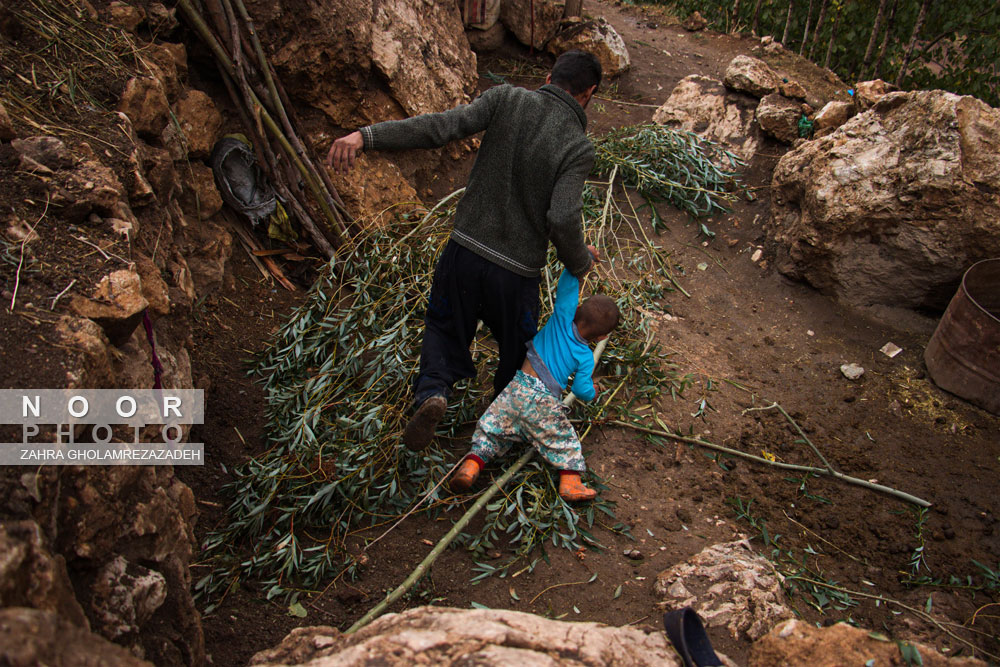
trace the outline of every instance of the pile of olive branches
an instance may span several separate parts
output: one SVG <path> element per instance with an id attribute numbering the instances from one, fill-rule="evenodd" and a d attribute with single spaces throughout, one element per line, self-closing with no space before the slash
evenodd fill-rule
<path id="1" fill-rule="evenodd" d="M 434 517 L 466 500 L 435 486 L 468 447 L 467 438 L 486 401 L 494 349 L 485 333 L 473 343 L 480 378 L 458 386 L 436 442 L 420 454 L 409 451 L 399 440 L 409 410 L 409 389 L 418 366 L 423 312 L 435 260 L 448 237 L 459 190 L 422 216 L 399 215 L 389 224 L 371 225 L 332 259 L 303 304 L 279 330 L 253 370 L 262 377 L 266 390 L 270 448 L 235 471 L 237 479 L 224 490 L 232 496 L 225 523 L 203 541 L 211 572 L 194 585 L 197 595 L 214 599 L 241 580 L 263 585 L 269 597 L 314 591 L 334 578 L 357 575 L 364 562 L 362 544 L 411 510 L 426 494 L 430 496 L 420 510 Z M 669 254 L 648 239 L 634 211 L 623 211 L 613 196 L 616 168 L 606 182 L 589 182 L 585 194 L 585 236 L 604 250 L 605 259 L 587 289 L 613 295 L 624 314 L 624 324 L 615 333 L 598 370 L 609 390 L 594 405 L 577 407 L 575 416 L 588 423 L 633 416 L 632 405 L 649 404 L 663 392 L 677 394 L 687 383 L 655 345 L 649 312 L 670 308 L 663 299 L 677 284 L 670 270 Z M 459 540 L 472 554 L 478 578 L 495 574 L 504 577 L 512 566 L 544 551 L 544 546 L 600 548 L 593 527 L 628 532 L 614 517 L 614 503 L 601 497 L 590 505 L 575 509 L 559 498 L 553 472 L 536 458 L 517 473 L 500 498 L 487 506 L 481 527 Z M 542 320 L 549 311 L 559 264 L 551 250 L 543 278 Z M 600 491 L 608 488 L 591 472 L 587 481 Z M 487 552 L 506 551 L 506 558 L 487 560 Z"/>

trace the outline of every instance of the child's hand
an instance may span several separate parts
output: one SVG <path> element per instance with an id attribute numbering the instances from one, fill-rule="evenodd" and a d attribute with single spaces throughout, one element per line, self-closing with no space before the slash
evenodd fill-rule
<path id="1" fill-rule="evenodd" d="M 600 253 L 595 246 L 591 245 L 586 246 L 593 257 L 595 262 L 596 263 L 601 261 L 601 257 Z"/>
<path id="2" fill-rule="evenodd" d="M 603 390 L 599 380 L 595 378 L 592 381 L 594 387 L 595 397 L 601 394 Z"/>

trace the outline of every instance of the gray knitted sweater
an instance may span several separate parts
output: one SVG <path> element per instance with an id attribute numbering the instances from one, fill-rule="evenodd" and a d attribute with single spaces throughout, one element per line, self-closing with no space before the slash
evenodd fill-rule
<path id="1" fill-rule="evenodd" d="M 551 239 L 564 266 L 579 278 L 590 268 L 592 259 L 584 243 L 581 225 L 582 188 L 594 162 L 594 148 L 585 133 L 586 117 L 579 103 L 565 90 L 550 84 L 533 91 L 507 85 L 490 88 L 472 102 L 444 112 L 426 114 L 399 121 L 388 121 L 361 128 L 365 150 L 432 148 L 485 131 L 466 190 L 457 207 L 452 240 L 496 264 L 526 277 L 537 277 L 545 262 L 548 243 Z"/>

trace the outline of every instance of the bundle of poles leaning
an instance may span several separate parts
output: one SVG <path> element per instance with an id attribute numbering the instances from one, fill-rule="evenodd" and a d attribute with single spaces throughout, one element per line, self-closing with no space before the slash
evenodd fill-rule
<path id="1" fill-rule="evenodd" d="M 206 44 L 215 56 L 224 82 L 253 144 L 257 157 L 275 188 L 320 253 L 328 260 L 349 235 L 348 227 L 353 221 L 324 168 L 317 166 L 295 128 L 294 118 L 289 115 L 292 108 L 286 93 L 265 55 L 252 21 L 242 0 L 203 0 L 205 11 L 215 30 L 190 0 L 179 0 L 178 6 L 193 29 Z M 299 185 L 300 181 L 306 185 L 304 190 Z M 315 217 L 310 209 L 319 211 Z"/>

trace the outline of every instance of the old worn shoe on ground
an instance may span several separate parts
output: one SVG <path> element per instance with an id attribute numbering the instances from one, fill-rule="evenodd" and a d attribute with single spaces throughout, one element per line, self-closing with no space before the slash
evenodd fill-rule
<path id="1" fill-rule="evenodd" d="M 406 426 L 403 435 L 403 441 L 407 448 L 413 451 L 420 451 L 426 448 L 432 439 L 437 426 L 443 417 L 446 409 L 446 399 L 442 396 L 432 396 L 424 401 L 416 410 Z"/>
<path id="2" fill-rule="evenodd" d="M 593 500 L 597 495 L 596 491 L 585 486 L 582 482 L 580 473 L 569 471 L 560 471 L 559 495 L 568 502 L 580 502 Z"/>
<path id="3" fill-rule="evenodd" d="M 475 458 L 467 457 L 461 464 L 452 476 L 448 486 L 455 492 L 464 492 L 470 489 L 478 478 L 482 468 L 481 464 Z"/>

